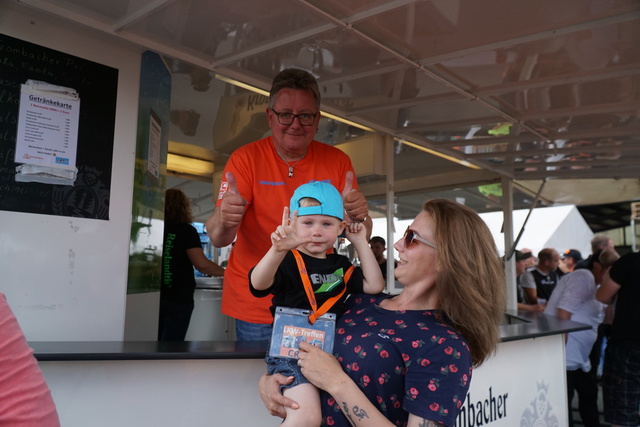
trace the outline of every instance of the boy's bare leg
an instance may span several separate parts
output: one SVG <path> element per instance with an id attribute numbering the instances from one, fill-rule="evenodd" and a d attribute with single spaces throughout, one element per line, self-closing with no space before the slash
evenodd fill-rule
<path id="1" fill-rule="evenodd" d="M 291 388 L 284 389 L 284 395 L 296 401 L 299 405 L 299 409 L 286 408 L 286 420 L 279 426 L 320 426 L 322 418 L 321 414 L 320 395 L 318 389 L 309 383 L 305 383 Z"/>

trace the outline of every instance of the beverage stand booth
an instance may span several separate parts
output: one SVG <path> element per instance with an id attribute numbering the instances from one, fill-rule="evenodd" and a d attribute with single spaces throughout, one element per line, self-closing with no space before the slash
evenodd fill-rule
<path id="1" fill-rule="evenodd" d="M 192 341 L 173 343 L 141 341 L 101 342 L 30 342 L 54 397 L 64 427 L 97 427 L 153 425 L 157 427 L 230 425 L 241 426 L 278 424 L 278 420 L 270 416 L 260 400 L 257 388 L 258 380 L 265 371 L 264 358 L 266 347 L 256 343 L 228 341 Z M 506 314 L 501 329 L 501 341 L 495 354 L 474 372 L 470 390 L 457 423 L 459 427 L 483 426 L 500 427 L 547 425 L 565 426 L 567 422 L 567 408 L 564 347 L 564 333 L 586 329 L 585 325 L 540 314 L 520 315 Z"/>

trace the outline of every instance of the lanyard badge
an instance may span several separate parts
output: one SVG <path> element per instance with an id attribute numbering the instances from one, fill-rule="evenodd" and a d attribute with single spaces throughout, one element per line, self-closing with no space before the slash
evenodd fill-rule
<path id="1" fill-rule="evenodd" d="M 302 257 L 297 250 L 293 250 L 305 291 L 310 302 L 311 310 L 285 307 L 276 307 L 269 355 L 276 357 L 298 358 L 299 343 L 304 341 L 316 346 L 327 352 L 332 354 L 335 334 L 335 314 L 326 312 L 346 293 L 346 285 L 339 294 L 333 296 L 326 301 L 318 308 L 314 292 Z M 344 283 L 346 284 L 355 268 L 351 266 L 344 277 Z"/>

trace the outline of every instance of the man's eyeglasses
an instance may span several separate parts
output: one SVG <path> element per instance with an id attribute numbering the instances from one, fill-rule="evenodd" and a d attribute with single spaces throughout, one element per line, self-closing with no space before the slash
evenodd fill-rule
<path id="1" fill-rule="evenodd" d="M 282 125 L 291 125 L 297 117 L 301 126 L 309 126 L 313 125 L 316 117 L 317 113 L 312 114 L 310 113 L 295 114 L 287 112 L 278 112 L 273 109 L 270 110 L 278 117 L 278 122 Z"/>
<path id="2" fill-rule="evenodd" d="M 417 241 L 427 245 L 433 248 L 437 248 L 435 244 L 428 241 L 428 240 L 424 239 L 419 236 L 412 230 L 408 227 L 404 235 L 404 245 L 405 247 L 409 247 L 414 241 Z"/>

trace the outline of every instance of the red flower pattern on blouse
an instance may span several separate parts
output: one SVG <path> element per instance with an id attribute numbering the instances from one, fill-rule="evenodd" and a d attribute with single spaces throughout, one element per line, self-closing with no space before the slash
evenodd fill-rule
<path id="1" fill-rule="evenodd" d="M 468 345 L 439 312 L 421 312 L 429 319 L 419 318 L 407 312 L 407 317 L 396 317 L 387 321 L 384 316 L 373 310 L 361 306 L 379 302 L 379 297 L 357 296 L 353 301 L 352 310 L 348 310 L 340 321 L 336 334 L 341 335 L 343 340 L 336 340 L 336 346 L 345 346 L 334 349 L 336 357 L 344 363 L 351 376 L 380 410 L 389 415 L 403 413 L 403 402 L 414 401 L 420 403 L 424 410 L 434 412 L 433 420 L 450 420 L 463 404 L 466 391 L 459 389 L 453 398 L 445 399 L 449 390 L 453 391 L 452 381 L 460 387 L 468 387 L 471 371 L 469 365 Z M 336 413 L 324 417 L 325 425 L 343 424 L 343 416 L 335 414 L 341 411 L 336 401 L 326 401 Z M 405 376 L 407 381 L 400 394 L 388 392 L 396 390 L 394 384 L 405 382 Z M 380 356 L 373 361 L 364 362 L 374 350 Z M 400 425 L 406 425 L 406 421 L 394 421 Z M 350 329 L 343 328 L 344 324 L 350 324 Z M 398 356 L 404 363 L 394 360 Z M 428 373 L 429 377 L 419 377 Z"/>

